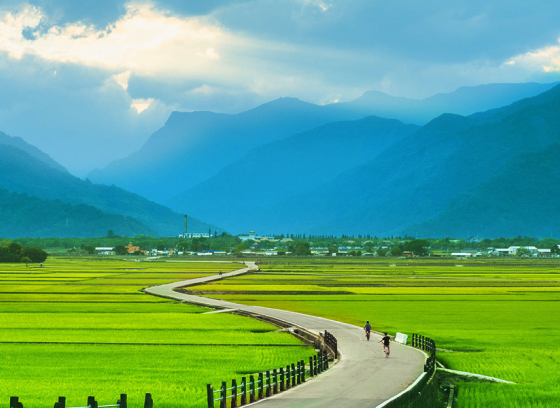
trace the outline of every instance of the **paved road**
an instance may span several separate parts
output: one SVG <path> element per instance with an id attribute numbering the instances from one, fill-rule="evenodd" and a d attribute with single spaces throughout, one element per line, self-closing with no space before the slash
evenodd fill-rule
<path id="1" fill-rule="evenodd" d="M 418 350 L 395 343 L 391 344 L 391 357 L 385 358 L 381 344 L 375 343 L 381 338 L 373 334 L 370 342 L 366 341 L 363 329 L 352 325 L 309 315 L 269 308 L 243 305 L 174 292 L 174 288 L 189 286 L 235 276 L 257 269 L 254 263 L 248 261 L 246 267 L 232 272 L 225 273 L 221 276 L 212 276 L 147 288 L 146 292 L 155 295 L 194 303 L 242 310 L 269 316 L 287 321 L 316 333 L 327 330 L 337 338 L 339 351 L 343 355 L 337 364 L 314 380 L 257 403 L 264 408 L 311 408 L 329 406 L 345 408 L 361 408 L 374 407 L 405 389 L 409 385 L 423 372 L 424 354 Z"/>

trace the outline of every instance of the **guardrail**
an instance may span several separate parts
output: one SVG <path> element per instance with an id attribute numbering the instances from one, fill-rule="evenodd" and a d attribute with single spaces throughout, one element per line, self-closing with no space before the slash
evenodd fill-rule
<path id="1" fill-rule="evenodd" d="M 100 405 L 92 395 L 87 398 L 87 405 L 83 407 L 66 407 L 66 397 L 59 397 L 57 403 L 56 401 L 53 408 L 106 408 L 110 407 L 123 408 L 127 408 L 127 394 L 120 394 L 120 397 L 115 404 L 105 405 Z M 15 396 L 10 398 L 10 408 L 23 408 L 23 404 L 19 401 L 19 397 Z M 153 400 L 150 393 L 146 393 L 145 397 L 144 408 L 153 408 Z"/>
<path id="2" fill-rule="evenodd" d="M 436 346 L 435 341 L 430 338 L 416 334 L 412 334 L 412 346 L 428 352 L 429 356 L 426 361 L 424 368 L 424 372 L 430 372 L 434 370 L 436 365 Z"/>
<path id="3" fill-rule="evenodd" d="M 334 359 L 338 359 L 337 339 L 332 335 L 332 334 L 325 330 L 324 335 L 324 340 L 326 345 L 330 348 L 334 355 Z"/>
<path id="4" fill-rule="evenodd" d="M 306 365 L 302 359 L 296 363 L 275 369 L 258 373 L 255 381 L 255 375 L 250 375 L 248 383 L 246 377 L 243 376 L 239 385 L 235 379 L 231 381 L 231 387 L 228 388 L 226 382 L 222 382 L 220 389 L 214 390 L 212 384 L 207 384 L 207 408 L 215 408 L 215 403 L 219 401 L 219 408 L 226 408 L 229 399 L 231 408 L 242 406 L 284 391 L 294 387 L 305 382 L 306 378 Z M 313 377 L 328 369 L 328 356 L 326 352 L 319 352 L 317 356 L 309 357 L 308 377 Z"/>
<path id="5" fill-rule="evenodd" d="M 437 398 L 437 386 L 435 378 L 436 370 L 436 348 L 435 341 L 427 337 L 416 334 L 412 334 L 412 346 L 420 349 L 426 351 L 428 355 L 424 367 L 424 371 L 412 385 L 399 394 L 379 405 L 375 408 L 426 408 L 435 406 Z"/>

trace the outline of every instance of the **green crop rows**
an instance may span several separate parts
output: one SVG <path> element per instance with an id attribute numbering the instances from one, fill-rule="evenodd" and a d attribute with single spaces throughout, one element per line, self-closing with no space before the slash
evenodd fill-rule
<path id="1" fill-rule="evenodd" d="M 560 405 L 560 293 L 560 265 L 549 260 L 550 266 L 529 260 L 518 267 L 507 261 L 486 266 L 472 262 L 450 262 L 442 266 L 423 266 L 422 262 L 390 265 L 372 262 L 366 265 L 354 265 L 341 262 L 319 265 L 308 264 L 288 265 L 277 264 L 261 265 L 261 273 L 226 280 L 195 288 L 208 295 L 241 303 L 292 310 L 342 321 L 362 326 L 366 320 L 370 320 L 377 331 L 419 333 L 435 339 L 438 347 L 447 351 L 438 352 L 438 360 L 451 369 L 487 375 L 515 382 L 515 385 L 488 383 L 460 383 L 458 388 L 459 408 L 499 407 L 551 407 Z"/>
<path id="2" fill-rule="evenodd" d="M 0 265 L 0 358 L 2 365 L 0 388 L 0 404 L 7 404 L 10 396 L 18 396 L 24 405 L 38 408 L 52 406 L 59 396 L 67 396 L 67 406 L 84 406 L 88 395 L 93 395 L 102 405 L 113 404 L 121 393 L 129 394 L 129 406 L 142 406 L 145 392 L 151 392 L 156 405 L 164 407 L 203 407 L 206 396 L 206 383 L 217 383 L 308 358 L 314 351 L 286 333 L 276 333 L 277 328 L 249 318 L 225 314 L 206 314 L 208 309 L 174 302 L 145 294 L 139 290 L 148 286 L 189 279 L 239 268 L 236 264 L 133 262 L 85 258 L 78 260 L 48 260 L 43 267 L 26 268 L 24 264 Z"/>

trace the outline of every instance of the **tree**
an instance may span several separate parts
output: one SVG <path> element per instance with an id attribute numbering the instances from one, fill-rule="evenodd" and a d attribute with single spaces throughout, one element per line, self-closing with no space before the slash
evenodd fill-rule
<path id="1" fill-rule="evenodd" d="M 399 257 L 403 255 L 403 250 L 398 246 L 396 246 L 392 248 L 390 252 L 391 256 L 395 257 Z"/>
<path id="2" fill-rule="evenodd" d="M 301 241 L 296 243 L 295 248 L 295 254 L 299 256 L 311 255 L 310 247 L 310 243 Z"/>
<path id="3" fill-rule="evenodd" d="M 379 248 L 377 251 L 377 255 L 381 257 L 383 257 L 387 255 L 388 251 L 388 249 L 384 248 Z"/>
<path id="4" fill-rule="evenodd" d="M 31 247 L 27 247 L 22 250 L 22 254 L 26 257 L 30 259 L 32 263 L 40 263 L 44 262 L 47 258 L 49 254 L 45 251 L 39 248 Z"/>
<path id="5" fill-rule="evenodd" d="M 128 251 L 126 247 L 122 245 L 117 245 L 114 249 L 116 255 L 128 255 Z"/>
<path id="6" fill-rule="evenodd" d="M 32 262 L 30 258 L 28 257 L 22 257 L 20 261 L 21 263 L 25 263 L 26 265 L 26 267 L 28 267 L 28 263 L 31 263 Z"/>
<path id="7" fill-rule="evenodd" d="M 236 256 L 238 257 L 242 257 L 243 255 L 243 251 L 247 249 L 247 248 L 244 243 L 243 243 L 236 245 L 233 249 L 232 253 Z"/>
<path id="8" fill-rule="evenodd" d="M 517 249 L 516 254 L 517 257 L 527 257 L 531 256 L 531 252 L 528 248 L 522 247 L 521 247 Z"/>
<path id="9" fill-rule="evenodd" d="M 429 250 L 430 244 L 427 240 L 421 239 L 417 239 L 419 240 L 414 240 L 410 241 L 403 245 L 402 250 L 405 251 L 409 251 L 418 256 L 425 256 L 429 255 Z"/>
<path id="10" fill-rule="evenodd" d="M 91 254 L 90 255 L 95 253 L 95 248 L 93 246 L 89 245 L 82 245 L 82 250 L 84 250 L 87 254 Z"/>

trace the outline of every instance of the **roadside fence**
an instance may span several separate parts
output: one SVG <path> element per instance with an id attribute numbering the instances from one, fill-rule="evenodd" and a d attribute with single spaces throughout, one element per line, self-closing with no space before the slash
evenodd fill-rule
<path id="1" fill-rule="evenodd" d="M 88 397 L 86 406 L 82 407 L 66 407 L 66 397 L 59 397 L 57 403 L 56 401 L 53 408 L 106 408 L 110 407 L 123 408 L 127 408 L 127 394 L 120 394 L 120 397 L 115 404 L 105 405 L 99 405 L 98 401 L 95 400 L 95 397 L 91 396 Z M 19 401 L 19 397 L 15 396 L 10 398 L 10 408 L 23 408 L 23 404 Z M 153 400 L 150 393 L 146 393 L 145 397 L 144 408 L 153 408 Z"/>
<path id="2" fill-rule="evenodd" d="M 330 333 L 329 332 L 325 330 L 324 335 L 324 340 L 326 345 L 330 348 L 334 355 L 334 359 L 338 359 L 337 339 Z"/>
<path id="3" fill-rule="evenodd" d="M 436 346 L 435 341 L 430 338 L 416 334 L 412 334 L 412 346 L 418 348 L 427 352 L 429 356 L 426 361 L 424 369 L 425 372 L 430 372 L 435 370 L 436 364 Z"/>
<path id="4" fill-rule="evenodd" d="M 313 265 L 339 266 L 344 265 L 356 265 L 398 267 L 441 266 L 448 267 L 457 264 L 473 267 L 486 267 L 490 266 L 511 267 L 531 267 L 554 268 L 560 267 L 560 262 L 507 262 L 491 261 L 472 261 L 463 259 L 447 258 L 443 258 L 449 261 L 457 261 L 455 262 L 400 262 L 396 260 L 393 262 L 363 262 L 342 259 L 341 262 L 330 262 L 326 261 L 320 262 L 313 262 Z M 310 265 L 310 262 L 296 261 L 287 261 L 275 260 L 267 261 L 261 261 L 258 265 Z"/>
<path id="5" fill-rule="evenodd" d="M 239 385 L 235 379 L 231 381 L 231 387 L 228 387 L 226 382 L 222 382 L 220 389 L 214 390 L 212 384 L 207 384 L 207 408 L 216 408 L 215 402 L 219 403 L 218 408 L 227 408 L 229 399 L 229 407 L 234 408 L 266 398 L 294 387 L 305 382 L 307 372 L 307 377 L 313 377 L 328 369 L 328 355 L 325 351 L 321 351 L 315 356 L 309 358 L 309 366 L 307 370 L 304 360 L 297 361 L 297 363 L 259 373 L 255 375 L 250 375 L 248 383 L 246 377 L 242 377 L 241 381 Z"/>
<path id="6" fill-rule="evenodd" d="M 435 341 L 427 337 L 416 334 L 412 334 L 412 346 L 419 349 L 426 351 L 428 355 L 424 367 L 424 371 L 412 385 L 399 394 L 377 406 L 376 408 L 431 408 L 435 406 L 438 396 L 438 388 L 436 378 L 436 348 Z"/>

